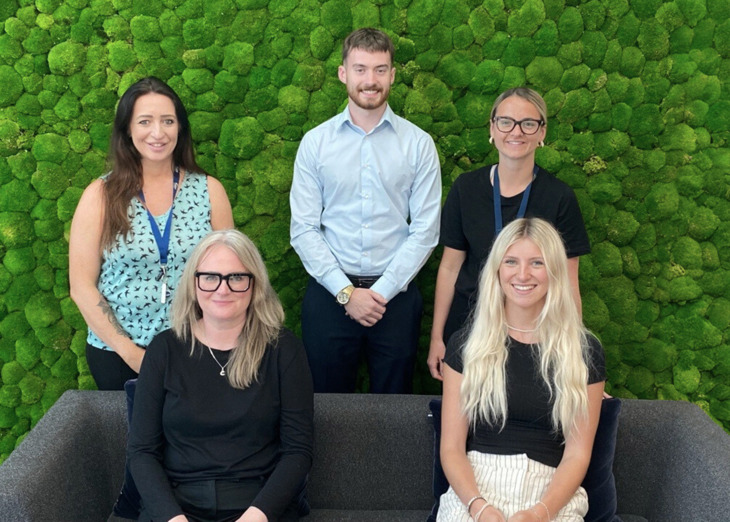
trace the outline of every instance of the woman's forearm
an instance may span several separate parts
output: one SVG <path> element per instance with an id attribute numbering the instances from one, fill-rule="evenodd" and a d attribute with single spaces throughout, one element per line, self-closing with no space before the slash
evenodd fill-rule
<path id="1" fill-rule="evenodd" d="M 70 294 L 88 326 L 104 343 L 118 353 L 122 358 L 134 371 L 139 372 L 140 365 L 145 352 L 133 342 L 118 322 L 109 304 L 97 287 L 102 262 L 101 247 L 101 228 L 103 216 L 102 210 L 104 203 L 102 182 L 98 180 L 87 187 L 80 200 L 73 218 L 69 238 L 69 272 Z"/>
<path id="2" fill-rule="evenodd" d="M 586 416 L 579 420 L 566 440 L 564 454 L 547 489 L 541 499 L 544 506 L 535 510 L 546 509 L 552 518 L 568 503 L 582 483 L 589 465 L 600 412 L 604 387 L 603 381 L 588 386 L 588 411 Z"/>
<path id="3" fill-rule="evenodd" d="M 93 287 L 84 289 L 72 289 L 71 295 L 87 325 L 102 341 L 119 355 L 131 369 L 138 373 L 145 351 L 134 343 L 121 326 L 117 320 L 112 309 L 106 300 L 97 289 Z"/>

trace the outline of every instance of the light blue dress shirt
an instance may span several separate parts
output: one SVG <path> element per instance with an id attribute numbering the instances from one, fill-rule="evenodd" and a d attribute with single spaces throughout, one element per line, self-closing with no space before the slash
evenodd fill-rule
<path id="1" fill-rule="evenodd" d="M 291 213 L 291 243 L 311 276 L 334 295 L 351 283 L 345 274 L 360 276 L 381 276 L 371 289 L 389 300 L 404 290 L 426 261 L 438 241 L 441 194 L 440 164 L 435 146 L 430 136 L 412 123 L 394 114 L 388 105 L 377 126 L 367 133 L 353 123 L 348 106 L 343 112 L 308 132 L 302 140 L 297 154 L 290 197 Z"/>

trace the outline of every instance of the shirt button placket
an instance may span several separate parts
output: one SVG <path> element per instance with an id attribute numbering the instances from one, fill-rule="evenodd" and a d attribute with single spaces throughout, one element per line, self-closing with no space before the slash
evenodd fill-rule
<path id="1" fill-rule="evenodd" d="M 361 176 L 362 198 L 362 218 L 361 223 L 362 251 L 361 262 L 362 274 L 367 274 L 371 273 L 372 262 L 369 255 L 369 251 L 372 246 L 372 231 L 369 225 L 371 224 L 373 213 L 373 204 L 372 191 L 374 186 L 373 182 L 372 148 L 370 141 L 366 135 L 363 139 L 361 150 Z"/>

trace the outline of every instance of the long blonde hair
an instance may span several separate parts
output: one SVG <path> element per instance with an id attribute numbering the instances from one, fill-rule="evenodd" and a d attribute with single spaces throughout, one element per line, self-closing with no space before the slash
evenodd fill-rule
<path id="1" fill-rule="evenodd" d="M 536 348 L 539 357 L 540 373 L 548 388 L 553 405 L 551 421 L 555 432 L 562 430 L 566 438 L 579 417 L 587 414 L 587 384 L 588 380 L 587 355 L 587 332 L 583 325 L 571 291 L 565 249 L 558 232 L 546 221 L 536 218 L 516 219 L 505 227 L 496 239 L 480 276 L 478 301 L 470 321 L 470 330 L 463 349 L 463 379 L 461 387 L 462 407 L 471 424 L 481 421 L 503 428 L 507 417 L 507 401 L 505 368 L 508 356 L 508 331 L 505 316 L 505 296 L 499 281 L 499 268 L 509 247 L 523 238 L 528 238 L 536 244 L 542 254 L 548 276 L 548 287 L 544 306 L 538 318 L 535 333 L 539 342 Z"/>
<path id="2" fill-rule="evenodd" d="M 268 344 L 276 340 L 284 320 L 284 311 L 276 293 L 270 283 L 264 262 L 258 250 L 252 241 L 241 232 L 232 229 L 211 232 L 201 240 L 192 253 L 186 265 L 174 297 L 171 309 L 171 323 L 174 333 L 184 341 L 190 341 L 191 355 L 195 353 L 196 343 L 193 327 L 203 315 L 196 298 L 195 273 L 205 254 L 214 246 L 223 245 L 230 249 L 253 276 L 251 286 L 252 297 L 246 315 L 245 322 L 237 343 L 230 356 L 227 374 L 230 383 L 234 388 L 244 389 L 250 386 L 256 380 L 259 367 Z"/>

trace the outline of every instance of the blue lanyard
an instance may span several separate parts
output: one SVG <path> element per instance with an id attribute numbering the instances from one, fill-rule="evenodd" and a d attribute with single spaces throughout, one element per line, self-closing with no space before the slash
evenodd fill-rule
<path id="1" fill-rule="evenodd" d="M 494 170 L 493 189 L 494 211 L 495 237 L 501 232 L 503 225 L 500 188 L 498 172 L 498 166 L 495 165 Z M 525 189 L 522 198 L 517 214 L 516 219 L 524 218 L 531 190 L 532 180 Z M 533 171 L 533 181 L 535 178 L 539 169 L 535 164 Z"/>
<path id="2" fill-rule="evenodd" d="M 171 233 L 175 196 L 178 188 L 179 180 L 179 167 L 176 166 L 173 173 L 173 179 L 172 202 L 164 231 L 162 234 L 154 217 L 146 206 L 146 204 L 143 192 L 140 189 L 139 197 L 145 206 L 150 224 L 160 255 L 160 264 L 164 273 L 168 258 L 169 248 L 169 244 Z"/>

